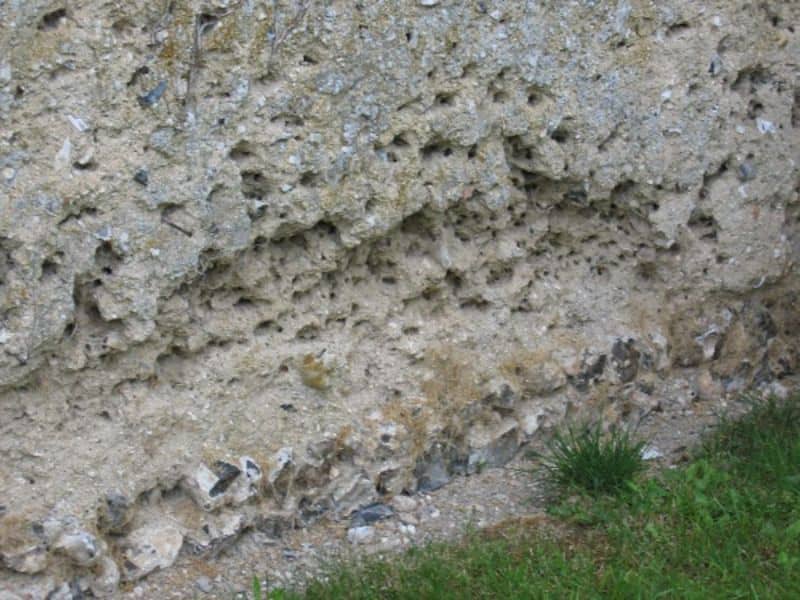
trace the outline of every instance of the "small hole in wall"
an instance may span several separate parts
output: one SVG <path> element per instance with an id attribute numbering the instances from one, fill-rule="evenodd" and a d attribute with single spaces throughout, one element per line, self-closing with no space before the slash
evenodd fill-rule
<path id="1" fill-rule="evenodd" d="M 65 8 L 61 8 L 48 13 L 43 16 L 40 21 L 38 27 L 40 31 L 57 29 L 56 28 L 60 26 L 62 20 L 67 17 L 67 12 Z"/>
<path id="2" fill-rule="evenodd" d="M 58 273 L 60 265 L 60 261 L 63 257 L 63 253 L 57 253 L 61 255 L 54 258 L 48 258 L 43 261 L 41 267 L 41 279 L 47 279 L 56 276 Z"/>
<path id="3" fill-rule="evenodd" d="M 472 145 L 469 149 L 467 153 L 467 158 L 471 159 L 475 158 L 477 154 L 477 145 Z"/>
<path id="4" fill-rule="evenodd" d="M 199 32 L 202 34 L 208 33 L 210 31 L 216 26 L 220 19 L 215 15 L 208 13 L 203 13 L 198 17 L 198 22 Z"/>
<path id="5" fill-rule="evenodd" d="M 562 127 L 558 127 L 550 133 L 549 137 L 558 143 L 562 143 L 566 142 L 569 138 L 569 131 Z"/>
<path id="6" fill-rule="evenodd" d="M 395 136 L 391 141 L 391 145 L 399 147 L 403 147 L 410 146 L 404 135 L 401 133 Z"/>
<path id="7" fill-rule="evenodd" d="M 142 75 L 150 74 L 150 69 L 146 66 L 142 66 L 137 68 L 131 76 L 126 84 L 127 87 L 130 87 L 136 84 L 139 79 Z"/>
<path id="8" fill-rule="evenodd" d="M 452 149 L 444 143 L 438 142 L 432 142 L 425 145 L 421 150 L 421 157 L 425 160 L 431 160 L 435 155 L 440 154 L 446 157 L 452 156 Z"/>
<path id="9" fill-rule="evenodd" d="M 256 337 L 262 337 L 267 336 L 273 333 L 283 333 L 283 327 L 279 325 L 273 320 L 269 319 L 270 320 L 263 321 L 256 326 L 254 333 Z"/>
<path id="10" fill-rule="evenodd" d="M 410 31 L 406 31 L 405 36 L 407 42 L 411 42 L 413 39 L 413 32 L 409 30 Z"/>
<path id="11" fill-rule="evenodd" d="M 245 160 L 253 156 L 253 149 L 249 143 L 245 141 L 241 141 L 232 147 L 229 153 L 229 158 L 237 162 Z"/>
<path id="12" fill-rule="evenodd" d="M 313 187 L 317 185 L 318 179 L 318 175 L 311 171 L 307 171 L 303 173 L 302 172 L 299 182 L 302 186 Z"/>
<path id="13" fill-rule="evenodd" d="M 73 169 L 80 171 L 94 171 L 97 167 L 97 163 L 93 160 L 95 159 L 91 159 L 85 162 L 81 162 L 75 161 L 72 165 Z"/>
<path id="14" fill-rule="evenodd" d="M 763 113 L 764 107 L 762 103 L 755 101 L 751 100 L 748 106 L 747 114 L 748 118 L 755 120 L 758 117 Z"/>
<path id="15" fill-rule="evenodd" d="M 234 307 L 242 309 L 252 308 L 255 304 L 251 298 L 242 297 L 235 302 Z"/>
<path id="16" fill-rule="evenodd" d="M 439 93 L 435 96 L 434 103 L 439 106 L 449 106 L 453 104 L 454 94 L 450 93 Z"/>
<path id="17" fill-rule="evenodd" d="M 499 91 L 494 93 L 492 97 L 492 101 L 495 103 L 505 103 L 508 99 L 508 94 L 502 91 Z"/>
<path id="18" fill-rule="evenodd" d="M 298 330 L 295 337 L 300 340 L 309 341 L 314 340 L 318 338 L 320 332 L 320 328 L 316 325 L 312 324 L 309 324 L 304 326 Z"/>
<path id="19" fill-rule="evenodd" d="M 252 248 L 254 252 L 258 253 L 262 251 L 265 247 L 268 241 L 266 237 L 262 236 L 257 236 L 253 242 Z"/>

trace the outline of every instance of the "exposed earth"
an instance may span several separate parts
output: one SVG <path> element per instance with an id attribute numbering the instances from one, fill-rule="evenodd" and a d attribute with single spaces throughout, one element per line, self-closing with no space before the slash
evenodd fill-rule
<path id="1" fill-rule="evenodd" d="M 520 517 L 545 517 L 545 511 L 554 494 L 544 483 L 536 460 L 530 456 L 530 450 L 546 451 L 541 444 L 523 449 L 506 467 L 489 469 L 467 477 L 458 477 L 438 490 L 409 496 L 400 496 L 386 502 L 392 513 L 360 530 L 357 517 L 335 521 L 325 518 L 306 528 L 287 531 L 278 539 L 256 532 L 245 533 L 239 542 L 217 556 L 206 560 L 186 555 L 180 557 L 171 570 L 153 573 L 147 579 L 123 588 L 120 598 L 216 598 L 249 597 L 253 576 L 259 576 L 263 589 L 300 586 L 305 579 L 318 576 L 329 561 L 354 560 L 366 555 L 384 557 L 430 541 L 458 539 L 467 529 L 483 529 Z M 713 428 L 722 415 L 733 417 L 746 411 L 749 401 L 742 397 L 730 400 L 664 400 L 638 424 L 636 438 L 648 441 L 643 455 L 650 465 L 649 473 L 686 463 L 705 432 Z M 787 388 L 777 385 L 771 391 L 783 395 Z"/>

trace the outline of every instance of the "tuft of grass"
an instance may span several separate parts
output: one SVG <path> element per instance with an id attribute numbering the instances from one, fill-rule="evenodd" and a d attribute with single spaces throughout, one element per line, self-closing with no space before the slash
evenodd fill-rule
<path id="1" fill-rule="evenodd" d="M 547 443 L 548 455 L 539 455 L 546 473 L 547 480 L 563 491 L 572 490 L 587 492 L 592 495 L 618 493 L 644 469 L 644 462 L 642 458 L 643 441 L 636 441 L 628 431 L 616 430 L 604 435 L 599 424 L 595 425 L 571 426 L 556 432 L 553 438 Z"/>

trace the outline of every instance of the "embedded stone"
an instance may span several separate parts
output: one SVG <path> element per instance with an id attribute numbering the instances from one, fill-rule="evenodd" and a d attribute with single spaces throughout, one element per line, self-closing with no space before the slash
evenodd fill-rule
<path id="1" fill-rule="evenodd" d="M 485 468 L 501 467 L 507 463 L 514 457 L 520 446 L 519 435 L 519 427 L 516 421 L 512 419 L 506 419 L 495 425 L 474 428 L 470 433 L 468 439 L 471 449 L 468 456 L 467 465 L 467 474 L 477 473 Z"/>
<path id="2" fill-rule="evenodd" d="M 216 555 L 234 542 L 249 523 L 243 514 L 223 510 L 220 514 L 204 514 L 200 527 L 187 531 L 185 535 L 185 542 L 194 553 Z"/>
<path id="3" fill-rule="evenodd" d="M 158 569 L 164 569 L 173 564 L 182 546 L 184 537 L 181 531 L 174 525 L 167 521 L 154 521 L 131 532 L 125 539 L 123 543 L 124 549 L 122 567 L 122 578 L 126 581 L 135 581 Z"/>
<path id="4" fill-rule="evenodd" d="M 356 545 L 367 543 L 373 539 L 375 535 L 375 528 L 371 526 L 359 526 L 348 529 L 347 538 L 350 543 Z"/>
<path id="5" fill-rule="evenodd" d="M 210 468 L 202 463 L 188 476 L 183 479 L 183 486 L 199 506 L 205 510 L 210 511 L 224 505 L 239 505 L 258 494 L 258 484 L 262 476 L 262 470 L 253 459 L 248 457 L 240 457 L 238 466 L 224 461 L 218 461 Z"/>
<path id="6" fill-rule="evenodd" d="M 393 508 L 383 503 L 374 503 L 359 509 L 351 515 L 351 521 L 354 526 L 360 526 L 369 525 L 378 521 L 390 518 L 395 514 Z"/>
<path id="7" fill-rule="evenodd" d="M 84 567 L 94 565 L 98 559 L 101 553 L 97 539 L 92 535 L 84 531 L 72 531 L 74 532 L 63 533 L 54 545 L 54 549 L 61 552 L 70 558 L 74 564 Z"/>
<path id="8" fill-rule="evenodd" d="M 118 534 L 122 533 L 131 520 L 133 515 L 132 504 L 129 498 L 120 492 L 115 491 L 111 491 L 106 494 L 104 501 L 100 503 L 98 510 L 98 528 L 102 531 L 106 531 L 110 533 Z"/>
<path id="9" fill-rule="evenodd" d="M 120 571 L 115 561 L 110 556 L 101 556 L 94 567 L 92 575 L 90 579 L 89 586 L 95 597 L 102 598 L 112 596 L 117 589 L 120 581 Z"/>
<path id="10" fill-rule="evenodd" d="M 14 550 L 6 549 L 0 550 L 0 556 L 4 565 L 10 569 L 19 573 L 34 574 L 41 572 L 47 567 L 48 561 L 48 553 L 46 548 L 41 545 L 33 545 Z"/>

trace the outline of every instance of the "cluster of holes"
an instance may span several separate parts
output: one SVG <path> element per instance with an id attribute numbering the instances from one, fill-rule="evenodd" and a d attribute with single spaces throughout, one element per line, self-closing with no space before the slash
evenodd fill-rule
<path id="1" fill-rule="evenodd" d="M 449 142 L 438 140 L 434 140 L 424 145 L 420 150 L 420 156 L 423 161 L 428 161 L 438 157 L 442 157 L 447 158 L 453 155 L 453 147 Z"/>
<path id="2" fill-rule="evenodd" d="M 344 249 L 334 223 L 322 222 L 311 228 L 280 239 L 255 238 L 250 252 L 263 266 L 263 278 L 242 288 L 236 270 L 221 262 L 213 252 L 207 256 L 203 287 L 185 287 L 181 293 L 189 297 L 190 304 L 204 311 L 220 311 L 225 306 L 233 306 L 259 343 L 272 344 L 278 339 L 320 343 L 330 329 L 369 327 L 370 320 L 359 312 L 359 304 L 352 302 L 353 295 L 383 293 L 406 306 L 413 306 L 414 315 L 421 310 L 436 314 L 446 305 L 472 311 L 487 311 L 494 303 L 485 295 L 486 288 L 502 286 L 514 280 L 517 261 L 523 260 L 534 263 L 533 274 L 511 301 L 514 312 L 530 312 L 532 308 L 529 296 L 538 279 L 559 279 L 566 268 L 588 269 L 593 276 L 607 276 L 610 270 L 631 258 L 611 238 L 626 228 L 600 225 L 605 233 L 576 240 L 567 233 L 553 231 L 533 243 L 531 222 L 539 213 L 532 203 L 516 202 L 501 212 L 488 209 L 478 194 L 441 213 L 422 210 L 406 218 L 392 233 L 372 243 L 349 250 Z M 477 264 L 468 273 L 450 268 L 440 282 L 429 284 L 426 289 L 414 290 L 415 281 L 408 279 L 409 267 L 424 258 L 435 262 L 439 254 L 443 228 L 451 230 L 459 243 L 470 246 Z M 513 260 L 483 263 L 484 246 L 495 238 L 499 231 L 522 251 Z M 292 298 L 291 307 L 277 309 L 259 299 L 267 297 Z M 555 189 L 561 196 L 570 192 L 561 183 L 542 179 L 540 186 Z M 326 315 L 319 321 L 310 321 L 308 316 L 319 312 L 320 301 L 326 303 Z M 416 335 L 420 333 L 415 324 L 403 328 L 403 335 Z M 223 301 L 209 302 L 214 294 L 223 294 Z M 634 184 L 629 182 L 620 187 L 626 194 Z M 327 265 L 327 273 L 320 273 L 320 265 Z M 587 251 L 575 251 L 579 245 Z"/>
<path id="3" fill-rule="evenodd" d="M 241 188 L 243 195 L 247 198 L 258 200 L 263 200 L 268 194 L 271 187 L 263 173 L 255 170 L 244 170 L 240 172 L 241 182 Z"/>
<path id="4" fill-rule="evenodd" d="M 687 224 L 689 228 L 696 231 L 700 239 L 716 241 L 718 234 L 718 224 L 716 220 L 713 216 L 706 213 L 701 208 L 697 207 L 692 212 Z"/>
<path id="5" fill-rule="evenodd" d="M 758 87 L 768 84 L 773 80 L 773 75 L 760 64 L 755 66 L 745 68 L 739 71 L 736 78 L 730 87 L 735 91 L 756 94 Z"/>

